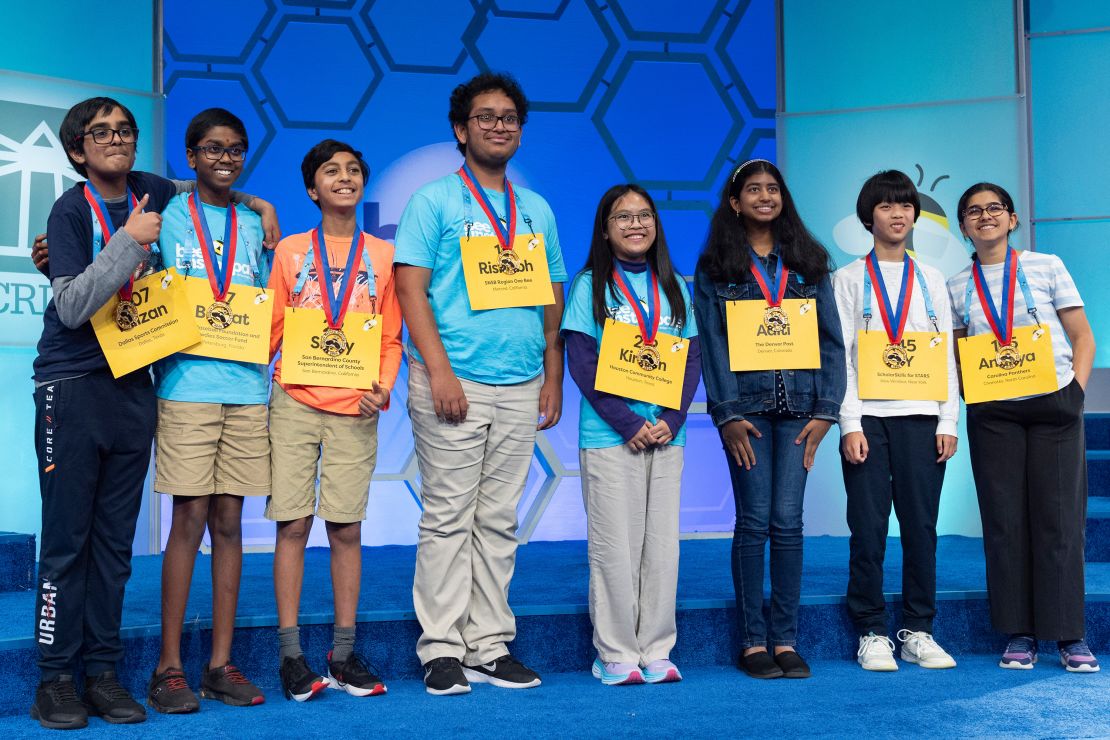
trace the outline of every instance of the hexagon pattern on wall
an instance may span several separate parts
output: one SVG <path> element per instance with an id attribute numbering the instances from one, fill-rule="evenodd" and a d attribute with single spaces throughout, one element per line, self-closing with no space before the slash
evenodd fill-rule
<path id="1" fill-rule="evenodd" d="M 670 0 L 357 0 L 245 0 L 233 4 L 198 0 L 166 3 L 164 43 L 168 171 L 177 176 L 188 176 L 178 144 L 190 115 L 208 106 L 226 106 L 244 119 L 251 137 L 251 153 L 238 189 L 263 195 L 288 213 L 299 213 L 304 192 L 271 192 L 272 183 L 251 177 L 254 161 L 276 157 L 296 169 L 304 151 L 286 151 L 284 129 L 350 140 L 365 152 L 373 170 L 382 171 L 403 153 L 445 140 L 447 97 L 453 87 L 480 70 L 509 70 L 519 79 L 534 107 L 529 129 L 544 136 L 526 136 L 520 159 L 527 162 L 528 184 L 546 197 L 558 217 L 564 255 L 571 272 L 583 262 L 595 199 L 608 183 L 591 182 L 591 169 L 619 173 L 648 187 L 657 201 L 679 269 L 691 271 L 721 187 L 734 164 L 752 156 L 774 157 L 775 43 L 774 0 L 685 0 L 678 11 Z M 539 434 L 533 464 L 518 509 L 520 539 L 584 536 L 584 515 L 576 518 L 578 394 L 568 377 L 564 397 L 565 418 L 556 431 Z M 733 513 L 719 443 L 700 403 L 690 414 L 682 519 L 683 531 L 731 531 Z M 411 527 L 419 507 L 419 477 L 405 405 L 407 369 L 402 367 L 389 412 L 381 415 L 376 485 L 383 493 L 370 504 L 376 519 L 391 513 L 402 526 Z M 442 90 L 442 120 L 409 121 L 406 89 L 419 74 L 422 90 Z M 364 528 L 365 544 L 410 541 L 380 524 Z M 208 9 L 222 19 L 216 28 L 196 22 Z M 593 153 L 587 162 L 574 157 L 579 144 Z M 287 234 L 306 229 L 309 224 L 282 223 Z"/>

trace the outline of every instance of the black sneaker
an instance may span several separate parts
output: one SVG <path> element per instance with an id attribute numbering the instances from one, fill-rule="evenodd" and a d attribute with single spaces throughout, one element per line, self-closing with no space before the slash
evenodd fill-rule
<path id="1" fill-rule="evenodd" d="M 140 723 L 146 721 L 146 713 L 143 707 L 133 699 L 129 692 L 118 682 L 115 671 L 106 671 L 98 676 L 85 678 L 84 702 L 90 715 L 99 716 L 107 722 L 114 724 L 123 724 Z"/>
<path id="2" fill-rule="evenodd" d="M 486 683 L 503 688 L 518 689 L 535 687 L 541 684 L 541 679 L 536 673 L 522 664 L 510 654 L 506 654 L 489 663 L 471 666 L 464 666 L 463 671 L 466 678 L 473 682 L 480 683 Z"/>
<path id="3" fill-rule="evenodd" d="M 308 666 L 304 654 L 294 657 L 287 657 L 283 659 L 279 670 L 283 692 L 286 699 L 293 699 L 299 702 L 308 701 L 329 686 L 327 680 L 319 674 L 311 670 Z"/>
<path id="4" fill-rule="evenodd" d="M 434 695 L 448 695 L 469 693 L 471 689 L 460 661 L 455 658 L 443 657 L 434 659 L 424 665 L 425 673 L 424 681 L 427 693 Z"/>
<path id="5" fill-rule="evenodd" d="M 206 663 L 202 672 L 201 697 L 208 699 L 218 700 L 233 706 L 249 706 L 262 704 L 265 700 L 263 693 L 234 665 L 229 663 L 223 666 L 210 669 Z"/>
<path id="6" fill-rule="evenodd" d="M 199 708 L 199 701 L 188 685 L 182 670 L 177 667 L 171 667 L 160 673 L 154 673 L 149 681 L 147 695 L 147 704 L 159 712 L 169 714 L 180 714 L 196 712 Z"/>
<path id="7" fill-rule="evenodd" d="M 364 659 L 354 653 L 350 654 L 345 662 L 332 662 L 332 654 L 329 650 L 327 657 L 329 670 L 327 679 L 330 688 L 344 690 L 349 694 L 360 697 L 381 695 L 387 693 L 387 688 L 378 676 L 370 669 Z"/>
<path id="8" fill-rule="evenodd" d="M 88 712 L 78 697 L 72 675 L 63 674 L 51 680 L 41 682 L 37 689 L 35 699 L 30 710 L 30 716 L 41 724 L 44 728 L 55 729 L 78 729 L 86 727 L 88 723 Z"/>

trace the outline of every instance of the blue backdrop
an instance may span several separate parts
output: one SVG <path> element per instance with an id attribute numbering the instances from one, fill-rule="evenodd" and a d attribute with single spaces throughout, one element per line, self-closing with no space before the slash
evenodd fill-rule
<path id="1" fill-rule="evenodd" d="M 309 147 L 325 136 L 346 140 L 362 150 L 372 170 L 363 213 L 364 228 L 388 239 L 410 194 L 423 183 L 456 169 L 460 161 L 447 120 L 448 97 L 454 86 L 484 69 L 505 70 L 519 77 L 533 108 L 509 177 L 544 194 L 556 214 L 568 269 L 583 265 L 597 199 L 612 183 L 635 180 L 651 190 L 658 203 L 679 270 L 691 274 L 721 185 L 735 163 L 754 156 L 775 157 L 776 44 L 773 0 L 689 0 L 677 14 L 673 2 L 634 0 L 604 3 L 593 0 L 452 0 L 348 2 L 202 2 L 166 1 L 164 33 L 167 172 L 187 178 L 183 132 L 193 113 L 216 104 L 236 112 L 247 124 L 252 144 L 240 187 L 276 202 L 286 232 L 310 229 L 320 217 L 304 191 L 298 164 Z M 519 508 L 522 540 L 585 537 L 577 458 L 577 392 L 568 378 L 562 423 L 540 439 L 529 483 Z M 378 463 L 364 535 L 366 543 L 415 542 L 418 482 L 401 378 L 393 411 L 382 416 Z M 691 415 L 682 525 L 684 531 L 732 531 L 732 499 L 716 433 L 704 413 Z M 245 538 L 262 547 L 272 541 L 272 526 L 250 502 L 245 513 Z"/>

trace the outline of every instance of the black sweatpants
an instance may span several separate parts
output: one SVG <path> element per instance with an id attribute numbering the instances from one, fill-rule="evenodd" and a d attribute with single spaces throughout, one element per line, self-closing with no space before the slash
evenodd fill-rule
<path id="1" fill-rule="evenodd" d="M 1057 392 L 1024 400 L 986 402 L 966 407 L 971 460 L 982 520 L 990 610 L 993 627 L 1004 634 L 1029 633 L 1043 640 L 1073 640 L 1085 637 L 1084 592 L 1084 554 L 1087 501 L 1087 479 L 1083 414 L 1084 393 L 1076 380 Z"/>
<path id="2" fill-rule="evenodd" d="M 862 424 L 869 450 L 866 460 L 859 464 L 842 463 L 847 499 L 847 521 L 851 533 L 847 603 L 850 615 L 859 634 L 886 635 L 888 631 L 883 591 L 883 566 L 892 503 L 898 519 L 903 553 L 902 581 L 903 627 L 908 630 L 931 632 L 936 609 L 936 529 L 941 491 L 946 463 L 937 463 L 936 432 L 937 416 L 911 416 L 889 417 L 862 416 Z"/>
<path id="3" fill-rule="evenodd" d="M 106 371 L 46 384 L 35 390 L 36 416 L 35 432 L 42 504 L 42 530 L 39 563 L 39 596 L 35 605 L 35 635 L 38 648 L 38 663 L 44 681 L 74 670 L 81 657 L 87 676 L 114 669 L 123 652 L 120 631 L 124 590 L 131 571 L 132 545 L 149 463 L 156 418 L 156 401 L 149 373 L 145 369 L 116 380 Z"/>

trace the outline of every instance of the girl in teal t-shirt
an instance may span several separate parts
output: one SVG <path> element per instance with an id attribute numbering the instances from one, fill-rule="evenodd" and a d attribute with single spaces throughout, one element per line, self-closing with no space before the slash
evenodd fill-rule
<path id="1" fill-rule="evenodd" d="M 610 187 L 598 205 L 587 264 L 572 282 L 562 325 L 570 372 L 582 394 L 580 414 L 580 460 L 583 497 L 587 515 L 590 574 L 589 599 L 597 657 L 591 672 L 606 685 L 681 680 L 681 673 L 668 657 L 676 639 L 675 610 L 678 567 L 679 501 L 686 416 L 699 380 L 700 354 L 692 305 L 682 278 L 675 273 L 651 195 L 638 186 L 629 184 Z M 608 320 L 638 326 L 642 345 L 650 345 L 657 332 L 689 340 L 677 409 L 595 390 L 604 324 Z M 626 358 L 641 370 L 667 362 L 673 342 L 656 342 L 654 349 L 634 348 Z"/>

